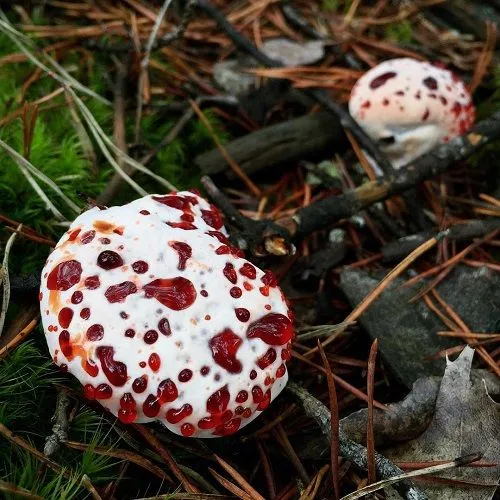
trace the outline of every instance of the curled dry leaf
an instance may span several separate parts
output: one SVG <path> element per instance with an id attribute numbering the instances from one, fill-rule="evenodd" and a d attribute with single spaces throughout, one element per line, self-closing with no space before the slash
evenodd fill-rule
<path id="1" fill-rule="evenodd" d="M 437 398 L 435 414 L 427 430 L 416 439 L 385 451 L 386 455 L 395 462 L 449 460 L 472 453 L 482 453 L 484 461 L 496 463 L 500 462 L 500 439 L 498 431 L 500 427 L 500 406 L 491 398 L 485 381 L 477 377 L 471 377 L 471 367 L 474 351 L 470 347 L 466 347 L 459 357 L 453 362 L 448 361 Z M 500 466 L 469 469 L 456 469 L 442 474 L 441 477 L 473 483 L 465 486 L 429 483 L 422 487 L 431 499 L 448 500 L 490 500 L 493 496 L 497 487 L 491 485 L 497 483 L 500 477 Z M 388 498 L 396 499 L 396 495 L 391 493 Z M 476 486 L 482 483 L 489 486 Z"/>

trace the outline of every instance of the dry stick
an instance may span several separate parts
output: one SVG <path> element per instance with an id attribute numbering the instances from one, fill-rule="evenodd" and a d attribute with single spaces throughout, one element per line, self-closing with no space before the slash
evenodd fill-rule
<path id="1" fill-rule="evenodd" d="M 212 126 L 200 109 L 196 101 L 190 100 L 190 104 L 206 128 L 224 158 L 238 177 L 243 181 L 250 190 L 256 197 L 260 197 L 260 190 L 252 181 L 236 162 L 231 158 L 215 133 Z"/>
<path id="2" fill-rule="evenodd" d="M 61 442 L 66 440 L 68 429 L 68 419 L 67 410 L 70 402 L 67 393 L 59 388 L 56 403 L 56 409 L 53 417 L 54 425 L 52 428 L 52 435 L 47 437 L 44 447 L 44 453 L 48 458 L 55 453 L 59 448 Z"/>
<path id="3" fill-rule="evenodd" d="M 145 441 L 151 445 L 167 464 L 174 475 L 182 484 L 185 490 L 189 493 L 199 493 L 199 490 L 191 484 L 182 472 L 170 453 L 152 432 L 143 425 L 137 424 L 133 424 L 133 428 L 145 439 Z"/>
<path id="4" fill-rule="evenodd" d="M 2 296 L 2 303 L 0 311 L 0 337 L 2 334 L 4 325 L 10 300 L 10 295 L 11 291 L 10 286 L 10 282 L 8 266 L 8 262 L 10 251 L 19 231 L 21 230 L 23 224 L 19 224 L 16 230 L 9 238 L 6 244 L 5 248 L 3 261 L 0 270 L 0 283 L 3 287 Z"/>
<path id="5" fill-rule="evenodd" d="M 306 413 L 315 420 L 323 434 L 331 440 L 331 418 L 330 413 L 327 408 L 304 388 L 290 381 L 287 386 L 287 390 L 293 394 L 302 405 Z M 367 452 L 366 448 L 350 440 L 341 431 L 339 434 L 339 451 L 340 455 L 350 461 L 363 471 L 367 471 Z M 386 458 L 378 453 L 375 453 L 375 457 L 376 469 L 378 477 L 385 479 L 398 475 L 403 474 L 403 471 Z M 394 487 L 405 500 L 427 500 L 427 496 L 414 485 L 411 481 L 406 480 L 395 484 Z"/>
<path id="6" fill-rule="evenodd" d="M 6 356 L 10 352 L 18 345 L 37 327 L 39 319 L 39 314 L 35 319 L 34 319 L 24 328 L 9 342 L 5 346 L 0 349 L 0 360 Z"/>
<path id="7" fill-rule="evenodd" d="M 407 166 L 400 169 L 389 179 L 380 179 L 366 183 L 339 196 L 332 196 L 313 203 L 306 207 L 299 209 L 288 223 L 292 236 L 302 237 L 314 231 L 325 228 L 342 219 L 350 217 L 373 203 L 384 200 L 393 195 L 401 193 L 417 185 L 423 181 L 436 176 L 444 172 L 457 162 L 466 158 L 493 140 L 500 138 L 500 112 L 496 112 L 488 118 L 480 122 L 467 133 L 453 139 L 449 143 L 438 146 L 425 155 L 420 157 Z"/>
<path id="8" fill-rule="evenodd" d="M 357 139 L 361 147 L 369 153 L 384 173 L 388 175 L 394 175 L 394 169 L 388 159 L 383 155 L 375 144 L 367 135 L 364 131 L 344 108 L 343 106 L 331 100 L 325 92 L 319 89 L 311 89 L 303 92 L 324 106 L 326 110 L 336 115 L 339 119 L 343 127 L 351 132 Z M 268 67 L 284 67 L 281 63 L 270 58 L 259 50 L 252 42 L 234 28 L 222 13 L 207 0 L 197 0 L 198 7 L 211 17 L 235 44 L 258 61 Z"/>
<path id="9" fill-rule="evenodd" d="M 331 462 L 332 478 L 335 496 L 335 500 L 339 500 L 340 496 L 339 473 L 339 463 L 338 459 L 339 453 L 339 416 L 338 401 L 335 384 L 331 368 L 323 348 L 319 340 L 318 341 L 318 347 L 326 371 L 326 375 L 329 395 L 330 409 L 330 433 L 331 437 L 330 456 Z"/>
<path id="10" fill-rule="evenodd" d="M 375 339 L 371 346 L 368 359 L 367 382 L 368 407 L 367 416 L 367 449 L 368 471 L 368 484 L 374 483 L 376 481 L 375 460 L 375 444 L 373 424 L 373 418 L 374 414 L 373 409 L 373 397 L 375 377 L 376 359 L 378 347 L 378 339 Z"/>

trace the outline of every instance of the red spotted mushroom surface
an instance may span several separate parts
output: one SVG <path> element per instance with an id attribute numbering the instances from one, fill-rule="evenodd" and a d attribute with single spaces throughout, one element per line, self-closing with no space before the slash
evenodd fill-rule
<path id="1" fill-rule="evenodd" d="M 473 125 L 475 118 L 475 111 L 471 96 L 463 82 L 450 71 L 428 63 L 408 58 L 400 58 L 386 61 L 371 69 L 360 78 L 352 89 L 349 105 L 349 110 L 354 119 L 358 122 L 386 154 L 396 168 L 405 165 L 417 157 L 427 152 L 437 145 L 465 132 Z"/>
<path id="2" fill-rule="evenodd" d="M 85 396 L 100 403 L 125 423 L 159 421 L 178 434 L 197 437 L 215 437 L 229 435 L 246 425 L 262 412 L 286 385 L 288 376 L 286 367 L 293 333 L 290 310 L 274 276 L 261 270 L 243 258 L 241 251 L 230 245 L 219 211 L 191 191 L 166 195 L 151 195 L 120 207 L 93 208 L 78 217 L 50 255 L 43 270 L 40 298 L 43 323 L 49 349 L 55 363 L 78 378 L 84 387 Z"/>

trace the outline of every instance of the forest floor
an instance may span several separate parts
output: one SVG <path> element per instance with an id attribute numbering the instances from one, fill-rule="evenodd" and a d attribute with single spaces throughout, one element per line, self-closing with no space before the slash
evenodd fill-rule
<path id="1" fill-rule="evenodd" d="M 493 498 L 500 476 L 499 409 L 492 399 L 500 394 L 500 173 L 498 163 L 500 128 L 500 80 L 497 26 L 500 21 L 499 1 L 421 0 L 415 2 L 338 0 L 200 0 L 161 2 L 151 0 L 81 1 L 0 2 L 0 137 L 0 230 L 2 305 L 0 312 L 0 495 L 6 498 L 91 499 L 173 498 L 184 499 L 324 499 L 373 495 L 379 498 Z M 243 247 L 249 260 L 276 275 L 294 313 L 296 332 L 288 368 L 290 384 L 260 417 L 231 437 L 207 440 L 180 438 L 157 423 L 125 425 L 95 402 L 86 401 L 78 381 L 52 364 L 41 323 L 38 296 L 41 270 L 50 251 L 78 214 L 94 205 L 121 205 L 147 194 L 197 188 L 224 213 L 233 244 Z M 374 147 L 353 125 L 345 111 L 353 84 L 370 68 L 389 58 L 426 59 L 453 70 L 473 94 L 477 125 L 472 132 L 437 149 L 408 168 L 377 179 L 361 150 Z M 415 474 L 375 492 L 362 489 L 396 474 Z"/>

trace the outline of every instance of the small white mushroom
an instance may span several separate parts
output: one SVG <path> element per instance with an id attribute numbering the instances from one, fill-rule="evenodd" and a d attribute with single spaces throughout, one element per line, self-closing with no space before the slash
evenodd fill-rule
<path id="1" fill-rule="evenodd" d="M 450 71 L 431 64 L 408 58 L 400 58 L 386 61 L 373 68 L 363 75 L 353 87 L 349 103 L 349 110 L 352 116 L 387 156 L 395 168 L 399 168 L 431 150 L 440 143 L 445 143 L 455 136 L 465 133 L 474 123 L 475 111 L 471 96 L 463 82 Z"/>
<path id="2" fill-rule="evenodd" d="M 231 247 L 219 211 L 199 196 L 190 192 L 147 196 L 126 205 L 105 209 L 93 208 L 78 217 L 50 255 L 43 270 L 40 297 L 42 318 L 49 349 L 55 363 L 78 378 L 83 385 L 86 397 L 100 403 L 125 423 L 159 421 L 178 435 L 197 437 L 216 437 L 232 434 L 258 416 L 286 385 L 288 375 L 285 364 L 290 357 L 293 328 L 287 303 L 272 274 L 262 271 L 244 259 L 241 250 Z"/>

